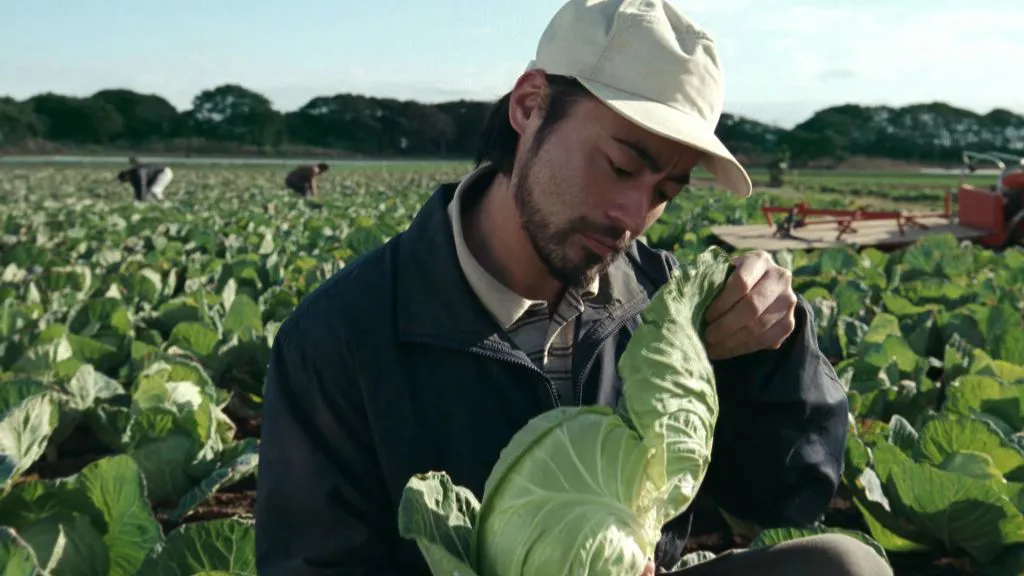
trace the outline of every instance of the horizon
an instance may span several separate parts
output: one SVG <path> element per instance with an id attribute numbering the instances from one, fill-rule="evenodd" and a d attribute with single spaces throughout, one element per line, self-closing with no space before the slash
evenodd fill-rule
<path id="1" fill-rule="evenodd" d="M 533 54 L 538 37 L 563 0 L 489 0 L 485 3 L 462 0 L 436 0 L 429 6 L 409 0 L 380 0 L 370 5 L 341 6 L 324 0 L 305 0 L 285 6 L 282 2 L 226 0 L 200 8 L 195 0 L 172 3 L 136 2 L 110 0 L 101 6 L 77 2 L 53 11 L 54 2 L 18 3 L 5 7 L 0 29 L 0 92 L 21 101 L 44 92 L 84 97 L 105 89 L 122 88 L 161 96 L 180 111 L 190 109 L 192 98 L 203 90 L 234 82 L 265 95 L 279 112 L 294 111 L 314 97 L 345 93 L 430 103 L 458 100 L 492 101 L 508 90 Z M 726 112 L 788 129 L 822 109 L 843 104 L 899 106 L 941 102 L 982 115 L 998 107 L 1024 115 L 1024 75 L 1004 77 L 1001 56 L 1024 53 L 1018 22 L 1024 19 L 1024 3 L 992 0 L 982 8 L 967 8 L 948 0 L 905 0 L 898 7 L 878 0 L 853 2 L 776 0 L 703 0 L 673 3 L 710 32 L 717 42 L 726 80 Z M 965 37 L 964 28 L 979 32 Z"/>

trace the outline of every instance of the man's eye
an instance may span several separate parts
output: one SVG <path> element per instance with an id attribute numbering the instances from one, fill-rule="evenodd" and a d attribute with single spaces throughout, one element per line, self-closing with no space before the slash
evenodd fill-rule
<path id="1" fill-rule="evenodd" d="M 628 177 L 632 176 L 632 173 L 625 169 L 617 165 L 613 162 L 609 162 L 610 167 L 614 174 L 618 176 L 624 177 Z"/>

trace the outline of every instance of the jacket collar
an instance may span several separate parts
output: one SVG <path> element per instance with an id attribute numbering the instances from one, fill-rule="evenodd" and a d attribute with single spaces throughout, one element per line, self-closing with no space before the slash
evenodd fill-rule
<path id="1" fill-rule="evenodd" d="M 399 235 L 395 266 L 397 327 L 399 339 L 410 341 L 425 341 L 465 348 L 491 344 L 507 349 L 508 342 L 501 327 L 476 295 L 466 278 L 459 261 L 448 209 L 458 186 L 458 182 L 441 184 L 432 194 L 405 231 Z M 600 282 L 598 295 L 587 301 L 584 316 L 610 317 L 635 306 L 638 299 L 646 299 L 647 293 L 637 280 L 633 262 L 637 262 L 636 248 L 632 245 L 626 253 L 613 262 Z M 465 191 L 464 202 L 474 202 L 487 187 L 488 177 L 483 177 Z"/>

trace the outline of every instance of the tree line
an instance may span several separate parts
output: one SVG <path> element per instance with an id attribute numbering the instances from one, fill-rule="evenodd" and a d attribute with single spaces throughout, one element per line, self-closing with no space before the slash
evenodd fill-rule
<path id="1" fill-rule="evenodd" d="M 122 89 L 106 89 L 84 98 L 45 92 L 21 101 L 0 96 L 0 152 L 23 150 L 43 142 L 59 146 L 197 152 L 212 150 L 256 150 L 268 152 L 305 148 L 344 156 L 471 158 L 492 102 L 460 100 L 434 104 L 350 94 L 314 97 L 296 111 L 277 111 L 266 96 L 237 84 L 226 84 L 197 93 L 188 110 L 179 111 L 163 97 Z M 956 163 L 963 149 L 997 150 L 1024 154 L 1024 117 L 1003 108 L 980 114 L 939 102 L 897 107 L 846 104 L 823 109 L 790 130 L 733 114 L 724 113 L 716 132 L 744 160 L 758 162 L 785 155 L 793 166 L 839 161 L 856 156 L 939 164 Z"/>

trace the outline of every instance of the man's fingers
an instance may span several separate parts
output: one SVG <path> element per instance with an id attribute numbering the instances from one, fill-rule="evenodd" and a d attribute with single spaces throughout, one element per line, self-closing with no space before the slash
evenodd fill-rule
<path id="1" fill-rule="evenodd" d="M 757 313 L 741 316 L 732 316 L 732 311 L 723 319 L 723 323 L 737 317 L 733 322 L 739 325 L 728 332 L 718 332 L 710 336 L 716 336 L 713 340 L 706 336 L 705 340 L 708 345 L 720 345 L 728 347 L 741 343 L 749 342 L 753 344 L 758 344 L 766 333 L 780 320 L 791 314 L 795 301 L 785 292 Z M 752 298 L 742 302 L 737 308 L 756 299 Z"/>
<path id="2" fill-rule="evenodd" d="M 748 321 L 728 336 L 706 344 L 710 356 L 714 359 L 729 357 L 762 349 L 774 349 L 785 340 L 795 327 L 795 316 L 796 296 L 791 292 L 783 292 L 761 314 L 754 318 L 748 317 Z"/>
<path id="3" fill-rule="evenodd" d="M 708 348 L 708 357 L 712 360 L 718 360 L 732 358 L 764 349 L 778 349 L 781 345 L 792 332 L 795 326 L 793 315 L 787 313 L 777 318 L 777 320 L 755 338 L 745 338 L 733 340 Z"/>
<path id="4" fill-rule="evenodd" d="M 766 253 L 757 252 L 740 256 L 736 261 L 736 268 L 727 280 L 721 292 L 708 308 L 705 317 L 709 322 L 714 322 L 728 311 L 756 286 L 766 271 L 770 260 Z"/>
<path id="5" fill-rule="evenodd" d="M 770 284 L 775 281 L 769 274 L 764 274 L 756 285 L 727 311 L 715 320 L 710 322 L 705 332 L 705 343 L 712 344 L 726 340 L 741 330 L 745 330 L 755 335 L 758 330 L 757 320 L 770 311 L 771 307 L 775 305 L 775 301 L 779 296 L 776 290 Z M 771 318 L 771 323 L 778 318 Z"/>

